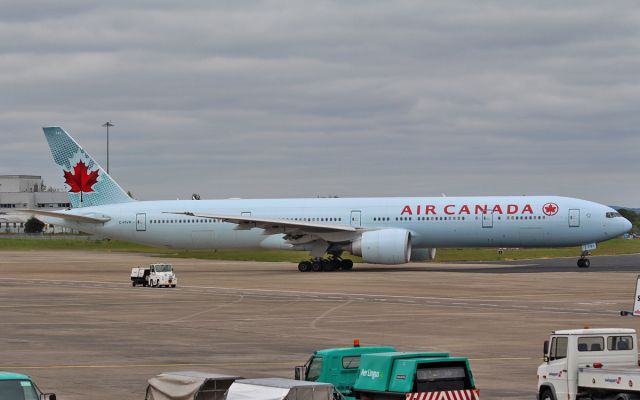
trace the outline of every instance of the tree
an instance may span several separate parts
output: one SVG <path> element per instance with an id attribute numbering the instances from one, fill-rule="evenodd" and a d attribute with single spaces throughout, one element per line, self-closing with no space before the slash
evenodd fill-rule
<path id="1" fill-rule="evenodd" d="M 30 219 L 26 221 L 24 229 L 25 233 L 41 233 L 43 230 L 45 224 L 41 221 L 35 218 L 36 217 L 31 217 Z"/>

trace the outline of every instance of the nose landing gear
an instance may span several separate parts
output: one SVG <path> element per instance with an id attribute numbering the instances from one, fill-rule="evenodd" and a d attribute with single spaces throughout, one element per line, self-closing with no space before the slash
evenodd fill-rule
<path id="1" fill-rule="evenodd" d="M 589 254 L 589 252 L 587 251 L 583 251 L 581 257 L 577 262 L 577 266 L 580 268 L 589 268 L 590 264 L 590 260 L 587 258 Z"/>
<path id="2" fill-rule="evenodd" d="M 580 259 L 577 262 L 578 267 L 581 268 L 587 268 L 590 266 L 590 262 L 588 258 L 589 254 L 590 256 L 590 251 L 594 250 L 598 247 L 596 243 L 591 243 L 589 244 L 583 244 L 582 247 L 582 251 Z"/>

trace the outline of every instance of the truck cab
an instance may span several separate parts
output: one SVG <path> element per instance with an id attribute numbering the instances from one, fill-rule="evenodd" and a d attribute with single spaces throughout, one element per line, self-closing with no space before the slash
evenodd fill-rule
<path id="1" fill-rule="evenodd" d="M 56 400 L 56 395 L 52 393 L 42 393 L 35 383 L 29 376 L 21 374 L 9 372 L 0 372 L 0 399 L 5 400 Z"/>
<path id="2" fill-rule="evenodd" d="M 632 387 L 619 387 L 618 391 L 612 392 L 603 385 L 598 387 L 598 375 L 602 375 L 603 384 L 608 379 L 621 382 L 622 371 L 629 374 L 640 373 L 638 369 L 637 337 L 635 329 L 613 328 L 605 329 L 586 329 L 560 330 L 552 332 L 549 340 L 545 341 L 543 351 L 544 361 L 538 368 L 538 400 L 552 400 L 567 399 L 571 400 L 583 398 L 595 399 L 602 398 L 623 399 L 636 397 L 625 392 L 638 389 L 633 387 L 632 379 L 623 383 Z M 580 375 L 591 374 L 588 382 L 581 383 Z"/>
<path id="3" fill-rule="evenodd" d="M 333 348 L 315 351 L 305 365 L 301 367 L 296 367 L 295 379 L 314 382 L 331 383 L 345 398 L 352 398 L 352 392 L 353 386 L 358 376 L 360 362 L 362 355 L 385 352 L 394 352 L 395 348 L 387 346 L 370 346 L 360 347 L 356 340 L 353 347 Z"/>
<path id="4" fill-rule="evenodd" d="M 155 287 L 159 287 L 163 286 L 170 287 L 176 287 L 177 283 L 177 278 L 174 272 L 171 264 L 150 264 L 150 273 L 149 278 L 150 286 Z"/>
<path id="5" fill-rule="evenodd" d="M 359 374 L 353 389 L 356 398 L 363 400 L 396 400 L 434 398 L 479 399 L 467 357 L 452 357 L 447 353 L 423 352 L 391 352 L 366 355 L 362 356 Z M 442 392 L 448 392 L 445 396 Z"/>

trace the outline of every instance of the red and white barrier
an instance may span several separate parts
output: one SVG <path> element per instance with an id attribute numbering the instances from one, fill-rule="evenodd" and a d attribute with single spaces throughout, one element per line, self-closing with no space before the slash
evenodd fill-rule
<path id="1" fill-rule="evenodd" d="M 474 389 L 472 390 L 456 390 L 452 391 L 432 392 L 411 393 L 407 393 L 405 400 L 479 400 L 479 390 Z"/>

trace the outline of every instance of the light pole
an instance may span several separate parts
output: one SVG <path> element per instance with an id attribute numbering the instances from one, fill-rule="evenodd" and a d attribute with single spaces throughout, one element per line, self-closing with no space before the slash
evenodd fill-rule
<path id="1" fill-rule="evenodd" d="M 107 175 L 109 172 L 109 128 L 115 126 L 115 125 L 110 122 L 112 121 L 108 121 L 101 126 L 106 127 L 107 137 Z"/>

